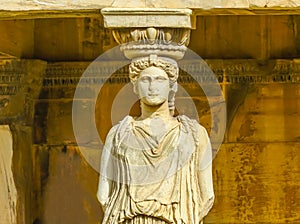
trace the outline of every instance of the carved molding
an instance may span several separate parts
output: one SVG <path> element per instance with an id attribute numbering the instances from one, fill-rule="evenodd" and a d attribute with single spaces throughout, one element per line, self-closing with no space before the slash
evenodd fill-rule
<path id="1" fill-rule="evenodd" d="M 105 8 L 101 10 L 101 12 L 104 18 L 104 27 L 113 29 L 112 33 L 115 39 L 121 46 L 121 50 L 128 59 L 134 59 L 140 57 L 147 57 L 150 55 L 154 55 L 166 57 L 178 60 L 182 59 L 185 53 L 190 37 L 190 30 L 192 27 L 191 16 L 193 12 L 189 9 L 176 9 L 154 8 Z"/>
<path id="2" fill-rule="evenodd" d="M 32 100 L 37 98 L 39 93 L 42 86 L 42 79 L 45 73 L 46 66 L 46 62 L 35 60 L 6 59 L 5 59 L 1 59 L 0 62 L 0 119 L 1 123 L 6 123 L 13 119 L 17 119 L 21 116 L 25 116 L 24 119 L 29 122 L 33 116 L 33 102 Z"/>
<path id="3" fill-rule="evenodd" d="M 149 27 L 145 28 L 124 28 L 114 29 L 112 32 L 114 38 L 120 46 L 120 50 L 124 53 L 125 57 L 129 59 L 133 59 L 139 57 L 143 57 L 151 55 L 151 54 L 161 56 L 172 58 L 176 60 L 182 59 L 186 51 L 186 47 L 189 43 L 190 39 L 190 29 L 184 28 L 162 28 Z"/>
<path id="4" fill-rule="evenodd" d="M 179 45 L 183 45 L 187 46 L 189 43 L 190 33 L 190 29 L 167 28 L 158 28 L 150 27 L 148 28 L 140 28 L 114 29 L 113 31 L 113 35 L 118 44 L 122 44 L 126 43 L 133 42 L 152 45 L 155 44 L 162 44 L 167 45 L 173 43 L 175 43 Z"/>
<path id="5" fill-rule="evenodd" d="M 213 71 L 220 83 L 227 84 L 252 84 L 275 83 L 300 83 L 300 61 L 292 60 L 272 60 L 263 62 L 256 60 L 206 60 L 207 63 Z M 65 87 L 68 88 L 75 88 L 78 83 L 88 64 L 78 62 L 69 64 L 57 63 L 49 64 L 47 68 L 47 74 L 43 81 L 43 88 L 49 88 Z M 108 65 L 95 68 L 90 70 L 91 75 L 82 79 L 82 83 L 86 83 L 86 86 L 101 84 L 105 82 L 113 84 L 123 84 L 129 82 L 128 73 L 128 67 L 125 67 L 119 70 L 113 75 L 109 77 L 101 74 L 107 74 L 108 71 L 115 71 L 115 66 L 111 61 Z M 196 74 L 196 81 L 201 82 L 208 82 L 211 77 L 206 69 L 206 68 L 199 66 L 199 62 L 184 62 L 180 63 L 181 69 L 187 70 Z M 179 83 L 184 84 L 189 84 L 195 82 L 192 76 L 181 70 L 179 78 Z"/>
<path id="6" fill-rule="evenodd" d="M 19 91 L 21 87 L 22 83 L 21 80 L 23 79 L 24 75 L 25 74 L 19 73 L 12 74 L 14 73 L 8 74 L 11 72 L 7 72 L 7 74 L 5 71 L 1 71 L 0 76 L 0 94 L 1 96 L 6 95 L 16 95 Z M 3 74 L 2 72 L 3 72 L 5 73 Z"/>

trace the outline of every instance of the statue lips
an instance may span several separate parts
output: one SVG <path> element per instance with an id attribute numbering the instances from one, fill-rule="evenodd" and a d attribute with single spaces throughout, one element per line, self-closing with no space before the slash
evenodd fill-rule
<path id="1" fill-rule="evenodd" d="M 151 94 L 146 94 L 148 95 L 144 97 L 145 101 L 148 105 L 159 105 L 165 102 L 166 99 L 167 101 L 167 99 L 158 93 L 149 93 Z"/>
<path id="2" fill-rule="evenodd" d="M 152 93 L 148 94 L 148 97 L 153 98 L 161 96 L 158 94 L 153 94 Z"/>

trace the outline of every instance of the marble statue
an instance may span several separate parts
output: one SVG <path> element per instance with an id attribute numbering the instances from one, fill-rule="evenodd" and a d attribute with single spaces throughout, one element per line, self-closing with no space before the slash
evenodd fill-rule
<path id="1" fill-rule="evenodd" d="M 127 116 L 110 130 L 107 136 L 101 160 L 101 167 L 97 197 L 103 207 L 104 213 L 103 224 L 129 223 L 134 224 L 163 224 L 168 223 L 197 224 L 202 223 L 205 216 L 213 205 L 214 197 L 212 178 L 211 153 L 211 147 L 207 132 L 198 122 L 183 115 L 174 117 L 174 104 L 179 70 L 176 61 L 169 58 L 150 55 L 151 56 L 137 58 L 133 60 L 129 67 L 130 79 L 133 84 L 133 90 L 140 97 L 141 115 L 137 117 Z"/>

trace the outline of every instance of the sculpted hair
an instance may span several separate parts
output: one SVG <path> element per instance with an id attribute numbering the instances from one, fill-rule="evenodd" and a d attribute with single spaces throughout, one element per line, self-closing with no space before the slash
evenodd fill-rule
<path id="1" fill-rule="evenodd" d="M 141 72 L 146 69 L 152 66 L 159 68 L 165 71 L 168 76 L 170 83 L 170 90 L 168 102 L 170 112 L 173 116 L 175 108 L 175 94 L 177 90 L 177 81 L 179 73 L 178 65 L 177 65 L 176 61 L 175 61 L 171 59 L 162 57 L 158 57 L 155 55 L 151 55 L 147 57 L 140 58 L 133 60 L 129 66 L 129 77 L 134 86 Z"/>
<path id="2" fill-rule="evenodd" d="M 132 83 L 135 83 L 139 76 L 142 71 L 149 67 L 154 66 L 158 68 L 160 68 L 165 71 L 168 76 L 170 80 L 170 83 L 173 84 L 177 82 L 179 70 L 176 62 L 170 59 L 166 58 L 158 57 L 152 58 L 150 57 L 152 56 L 148 57 L 139 58 L 133 61 L 132 62 L 129 66 L 129 77 Z"/>

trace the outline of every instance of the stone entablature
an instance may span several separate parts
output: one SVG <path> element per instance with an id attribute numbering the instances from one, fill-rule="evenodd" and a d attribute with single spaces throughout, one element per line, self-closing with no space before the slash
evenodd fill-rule
<path id="1" fill-rule="evenodd" d="M 150 0 L 143 1 L 129 0 L 130 1 L 118 0 L 114 1 L 110 0 L 104 0 L 100 1 L 92 0 L 83 1 L 79 0 L 73 0 L 71 1 L 63 0 L 15 0 L 8 1 L 0 0 L 0 10 L 7 10 L 19 11 L 28 10 L 68 10 L 97 9 L 107 7 L 140 7 L 157 8 L 161 7 L 170 8 L 200 8 L 204 9 L 221 8 L 270 8 L 286 7 L 295 8 L 300 6 L 300 0 L 236 0 L 224 1 L 218 0 L 206 1 L 184 0 L 173 1 L 173 0 L 160 1 Z"/>
<path id="2" fill-rule="evenodd" d="M 219 82 L 225 84 L 254 84 L 277 83 L 300 83 L 300 60 L 270 60 L 266 61 L 254 60 L 215 60 L 206 60 L 206 61 L 216 76 Z M 32 82 L 24 80 L 29 77 L 28 71 L 20 65 L 32 64 L 31 60 L 26 60 L 22 62 L 19 60 L 2 60 L 0 68 L 0 88 L 1 98 L 0 103 L 1 113 L 4 117 L 5 112 L 10 107 L 11 99 L 22 99 L 28 90 L 28 85 L 32 86 Z M 33 82 L 38 91 L 40 85 L 43 89 L 62 88 L 76 88 L 77 85 L 82 75 L 91 62 L 58 62 L 56 63 L 48 63 L 44 78 L 40 76 L 37 78 L 38 82 Z M 129 82 L 128 73 L 128 67 L 124 67 L 120 69 L 113 75 L 109 77 L 101 74 L 107 74 L 107 70 L 113 72 L 118 64 L 118 62 L 113 62 L 102 64 L 88 71 L 94 74 L 84 78 L 82 83 L 86 83 L 86 86 L 92 86 L 105 83 L 112 84 L 125 84 Z M 180 61 L 179 64 L 182 69 L 190 71 L 194 73 L 197 71 L 196 81 L 203 82 L 208 82 L 209 77 L 197 62 L 189 61 Z M 195 82 L 192 76 L 181 70 L 178 82 L 184 84 L 191 84 Z M 46 62 L 34 62 L 40 64 L 42 71 Z M 30 97 L 37 97 L 36 93 Z M 23 106 L 18 110 L 24 110 Z M 16 110 L 14 116 L 18 114 Z"/>
<path id="3" fill-rule="evenodd" d="M 229 84 L 258 83 L 256 84 L 271 83 L 300 83 L 300 61 L 296 60 L 270 60 L 266 61 L 254 60 L 219 60 L 207 60 L 206 61 L 214 73 L 220 83 Z M 75 88 L 79 81 L 83 73 L 89 64 L 89 62 L 58 62 L 54 63 L 48 64 L 43 82 L 43 88 L 55 88 L 64 87 Z M 129 82 L 128 73 L 128 67 L 125 67 L 117 71 L 115 76 L 107 77 L 100 74 L 107 73 L 107 70 L 114 71 L 116 66 L 112 62 L 110 65 L 100 66 L 93 70 L 89 70 L 95 75 L 89 77 L 85 77 L 84 80 L 87 86 L 101 84 L 105 82 L 113 84 L 124 84 Z M 181 61 L 179 63 L 182 69 L 194 72 L 197 72 L 197 81 L 203 82 L 208 80 L 209 75 L 205 75 L 205 70 L 199 68 L 199 63 L 190 61 L 189 62 Z M 181 71 L 179 78 L 179 83 L 186 84 L 194 82 L 192 77 L 185 72 Z"/>

